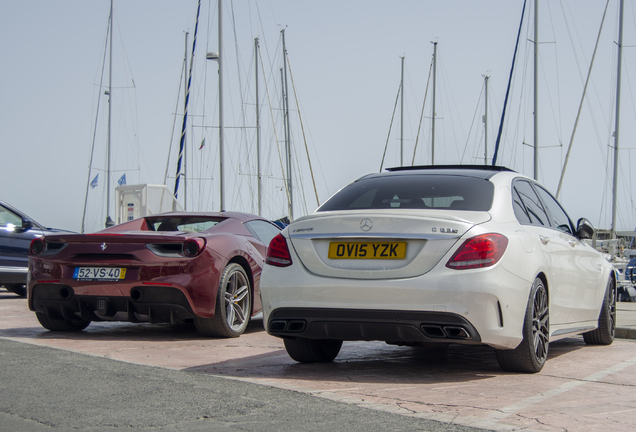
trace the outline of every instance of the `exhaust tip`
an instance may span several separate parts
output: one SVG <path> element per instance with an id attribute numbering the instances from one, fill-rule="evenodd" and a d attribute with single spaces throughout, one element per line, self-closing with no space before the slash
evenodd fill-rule
<path id="1" fill-rule="evenodd" d="M 302 320 L 292 320 L 287 323 L 287 331 L 290 332 L 299 333 L 303 331 L 304 331 L 306 323 Z"/>
<path id="2" fill-rule="evenodd" d="M 65 300 L 69 299 L 72 295 L 72 291 L 70 288 L 66 287 L 62 287 L 59 292 L 61 298 Z"/>
<path id="3" fill-rule="evenodd" d="M 425 335 L 430 338 L 445 338 L 446 336 L 445 332 L 444 331 L 441 326 L 431 325 L 422 325 L 421 328 Z"/>
<path id="4" fill-rule="evenodd" d="M 132 288 L 130 292 L 131 299 L 135 302 L 139 302 L 143 300 L 144 296 L 144 295 L 143 291 L 139 288 Z"/>
<path id="5" fill-rule="evenodd" d="M 270 322 L 270 324 L 269 328 L 270 332 L 284 332 L 286 327 L 286 321 L 278 320 L 280 321 L 274 321 Z"/>
<path id="6" fill-rule="evenodd" d="M 447 326 L 443 328 L 446 334 L 447 334 L 449 338 L 458 339 L 468 339 L 472 338 L 470 336 L 464 328 L 460 327 L 455 327 Z"/>

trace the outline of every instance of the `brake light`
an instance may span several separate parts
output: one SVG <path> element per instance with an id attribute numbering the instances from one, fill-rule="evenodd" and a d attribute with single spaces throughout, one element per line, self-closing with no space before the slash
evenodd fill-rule
<path id="1" fill-rule="evenodd" d="M 267 252 L 266 259 L 266 263 L 273 266 L 283 267 L 290 266 L 292 263 L 291 256 L 285 237 L 279 233 L 272 239 L 268 247 Z"/>
<path id="2" fill-rule="evenodd" d="M 34 238 L 31 242 L 30 246 L 29 251 L 31 255 L 38 255 L 42 253 L 46 250 L 46 244 L 44 239 L 42 238 Z"/>
<path id="3" fill-rule="evenodd" d="M 204 238 L 190 238 L 184 242 L 182 249 L 182 253 L 187 257 L 195 257 L 201 253 L 204 249 L 206 242 Z"/>
<path id="4" fill-rule="evenodd" d="M 508 243 L 508 239 L 504 235 L 493 233 L 481 235 L 466 240 L 453 255 L 445 266 L 452 269 L 461 270 L 489 267 L 495 265 L 503 255 L 506 249 Z"/>

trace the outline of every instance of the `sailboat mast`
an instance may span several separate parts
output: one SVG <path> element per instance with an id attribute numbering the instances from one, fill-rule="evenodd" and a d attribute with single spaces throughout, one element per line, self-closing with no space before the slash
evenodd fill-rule
<path id="1" fill-rule="evenodd" d="M 258 215 L 261 215 L 262 211 L 261 201 L 262 191 L 261 166 L 260 144 L 261 136 L 259 112 L 259 83 L 258 74 L 259 52 L 259 38 L 255 38 L 255 89 L 256 95 L 255 99 L 256 107 L 256 130 L 257 164 L 257 201 Z"/>
<path id="2" fill-rule="evenodd" d="M 282 36 L 284 71 L 284 97 L 286 126 L 286 158 L 287 180 L 289 195 L 289 216 L 290 222 L 293 221 L 293 200 L 292 177 L 291 156 L 290 131 L 289 108 L 287 73 L 287 54 L 285 42 L 285 29 L 281 29 Z"/>
<path id="3" fill-rule="evenodd" d="M 187 147 L 185 139 L 185 129 L 183 132 L 184 141 L 183 154 L 184 161 L 182 173 L 183 179 L 184 211 L 187 211 Z M 185 38 L 185 54 L 184 61 L 187 68 L 188 52 L 188 37 L 189 33 L 186 31 Z M 184 102 L 188 96 L 188 75 L 184 74 Z M 176 198 L 173 202 L 173 211 L 176 210 L 176 205 L 177 203 Z M 184 105 L 184 116 L 188 115 L 187 114 L 187 105 Z"/>
<path id="4" fill-rule="evenodd" d="M 403 145 L 404 135 L 404 61 L 405 57 L 401 55 L 401 82 L 400 86 L 401 94 L 401 127 L 400 150 L 400 166 L 404 166 L 403 161 L 403 157 L 404 149 Z"/>
<path id="5" fill-rule="evenodd" d="M 484 78 L 484 87 L 485 87 L 484 91 L 485 95 L 484 100 L 484 114 L 483 118 L 484 128 L 484 164 L 488 166 L 488 146 L 487 141 L 488 133 L 487 135 L 488 125 L 487 119 L 488 111 L 488 84 L 489 76 L 485 75 Z"/>
<path id="6" fill-rule="evenodd" d="M 620 111 L 621 81 L 622 59 L 623 37 L 623 20 L 624 0 L 620 0 L 619 13 L 619 36 L 618 43 L 617 72 L 616 99 L 614 138 L 614 158 L 613 181 L 613 194 L 612 215 L 611 234 L 612 240 L 616 238 L 617 199 L 618 183 L 618 169 L 619 133 Z M 615 245 L 612 249 L 612 256 L 614 255 Z"/>
<path id="7" fill-rule="evenodd" d="M 538 36 L 538 6 L 539 0 L 535 0 L 534 33 L 534 133 L 533 131 L 534 139 L 534 179 L 538 180 L 539 173 L 538 162 L 539 155 L 538 151 L 539 147 L 538 136 L 538 59 L 539 61 L 538 52 L 539 43 Z"/>
<path id="8" fill-rule="evenodd" d="M 436 60 L 437 42 L 433 42 L 434 46 L 433 61 L 433 71 L 432 106 L 432 116 L 431 114 L 432 122 L 432 133 L 431 156 L 431 165 L 435 165 L 435 116 L 436 88 Z"/>
<path id="9" fill-rule="evenodd" d="M 218 38 L 219 50 L 218 55 L 219 101 L 219 176 L 220 198 L 220 211 L 225 211 L 224 188 L 224 127 L 223 104 L 223 57 L 224 53 L 223 46 L 223 27 L 222 12 L 223 0 L 218 0 Z"/>
<path id="10" fill-rule="evenodd" d="M 109 47 L 109 76 L 108 99 L 108 120 L 107 143 L 107 170 L 105 182 L 107 191 L 106 196 L 106 216 L 105 227 L 107 228 L 114 225 L 114 223 L 110 216 L 110 185 L 111 163 L 111 128 L 112 84 L 112 65 L 113 43 L 113 0 L 110 1 L 110 19 L 109 40 L 110 38 Z"/>

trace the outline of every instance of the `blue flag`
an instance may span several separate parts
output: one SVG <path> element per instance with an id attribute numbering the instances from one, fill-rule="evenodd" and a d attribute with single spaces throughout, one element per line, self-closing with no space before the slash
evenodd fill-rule
<path id="1" fill-rule="evenodd" d="M 90 187 L 94 189 L 98 184 L 98 175 L 99 175 L 98 173 L 92 181 L 91 180 Z"/>
<path id="2" fill-rule="evenodd" d="M 118 181 L 118 185 L 126 185 L 126 176 L 124 173 Z"/>

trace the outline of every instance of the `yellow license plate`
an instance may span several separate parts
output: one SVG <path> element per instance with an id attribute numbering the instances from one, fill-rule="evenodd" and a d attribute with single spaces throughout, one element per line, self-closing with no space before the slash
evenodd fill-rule
<path id="1" fill-rule="evenodd" d="M 406 254 L 406 242 L 331 242 L 329 246 L 328 259 L 404 259 Z"/>

